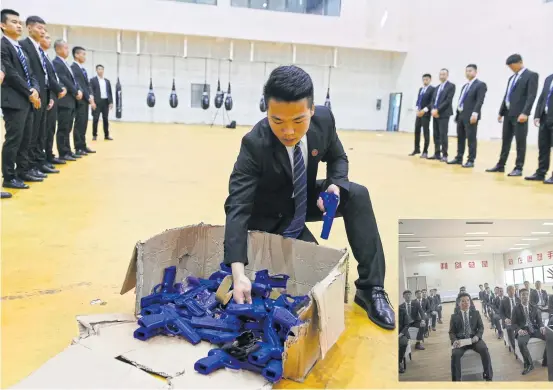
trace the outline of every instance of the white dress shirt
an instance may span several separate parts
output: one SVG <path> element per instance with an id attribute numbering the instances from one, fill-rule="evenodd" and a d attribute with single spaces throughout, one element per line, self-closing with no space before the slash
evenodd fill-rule
<path id="1" fill-rule="evenodd" d="M 107 84 L 105 78 L 101 78 L 98 76 L 97 78 L 99 83 L 101 99 L 108 99 L 107 90 Z"/>
<path id="2" fill-rule="evenodd" d="M 74 79 L 74 75 L 71 67 L 67 61 L 61 57 L 59 56 L 57 56 L 66 66 L 70 72 Z"/>
<path id="3" fill-rule="evenodd" d="M 513 76 L 515 77 L 512 77 L 509 83 L 507 92 L 506 96 L 505 101 L 507 108 L 510 108 L 510 97 L 508 93 L 508 92 L 519 79 L 526 69 L 527 68 L 523 68 L 520 70 Z"/>
<path id="4" fill-rule="evenodd" d="M 40 52 L 40 44 L 30 37 L 27 39 L 29 39 L 35 48 L 41 64 L 41 68 L 43 69 L 45 76 L 45 82 L 48 86 L 48 73 L 46 68 L 42 61 L 42 55 Z"/>
<path id="5" fill-rule="evenodd" d="M 463 92 L 465 95 L 465 101 L 466 99 L 466 94 L 467 96 L 469 92 L 472 85 L 477 78 L 476 77 L 470 81 L 466 86 L 466 91 L 463 89 L 461 92 L 460 100 L 463 95 Z M 463 111 L 463 107 L 464 106 L 460 105 L 458 107 L 459 112 L 461 112 Z M 474 116 L 478 116 L 478 114 L 477 112 L 473 112 L 472 115 Z"/>

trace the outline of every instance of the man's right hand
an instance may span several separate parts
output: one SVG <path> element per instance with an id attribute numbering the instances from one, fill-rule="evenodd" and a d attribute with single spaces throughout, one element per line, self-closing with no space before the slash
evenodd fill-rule
<path id="1" fill-rule="evenodd" d="M 82 91 L 79 90 L 76 96 L 77 101 L 78 100 L 81 100 L 83 98 L 83 94 Z"/>
<path id="2" fill-rule="evenodd" d="M 534 125 L 537 127 L 541 126 L 540 125 L 540 118 L 535 118 L 534 121 Z"/>
<path id="3" fill-rule="evenodd" d="M 498 122 L 501 123 L 502 123 L 503 119 L 503 116 L 499 115 L 498 118 Z"/>
<path id="4" fill-rule="evenodd" d="M 453 348 L 459 348 L 460 346 L 460 342 L 459 340 L 455 340 L 453 343 Z"/>
<path id="5" fill-rule="evenodd" d="M 526 331 L 522 329 L 521 328 L 518 332 L 519 336 L 523 336 L 528 334 L 527 331 Z"/>
<path id="6" fill-rule="evenodd" d="M 233 278 L 233 296 L 235 303 L 242 304 L 246 303 L 250 304 L 252 303 L 251 292 L 252 287 L 251 282 L 245 274 L 245 268 L 244 263 L 232 263 L 231 266 Z"/>
<path id="7" fill-rule="evenodd" d="M 39 95 L 37 90 L 35 88 L 31 88 L 30 90 L 31 92 L 31 96 L 30 94 L 29 99 L 32 103 L 33 102 L 38 99 L 39 99 Z"/>
<path id="8" fill-rule="evenodd" d="M 58 95 L 58 99 L 60 99 L 64 97 L 67 93 L 67 89 L 64 87 L 63 87 L 61 92 Z"/>
<path id="9" fill-rule="evenodd" d="M 506 320 L 505 318 L 505 324 L 507 325 L 511 325 L 511 320 L 507 318 Z"/>

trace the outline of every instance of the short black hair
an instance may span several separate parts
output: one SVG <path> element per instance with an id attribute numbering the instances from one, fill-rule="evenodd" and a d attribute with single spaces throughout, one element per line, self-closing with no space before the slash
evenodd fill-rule
<path id="1" fill-rule="evenodd" d="M 409 290 L 405 290 L 402 295 L 405 296 L 407 294 L 411 294 L 413 293 Z"/>
<path id="2" fill-rule="evenodd" d="M 479 287 L 483 287 L 482 283 L 481 285 L 480 283 Z"/>
<path id="3" fill-rule="evenodd" d="M 1 23 L 6 23 L 8 16 L 8 15 L 19 16 L 20 16 L 19 13 L 11 9 L 2 9 L 0 12 L 1 16 L 0 17 Z"/>
<path id="4" fill-rule="evenodd" d="M 67 43 L 66 42 L 66 41 L 62 39 L 57 39 L 56 41 L 55 39 L 54 45 L 54 49 L 56 49 L 61 46 Z"/>
<path id="5" fill-rule="evenodd" d="M 470 302 L 471 298 L 470 294 L 466 293 L 462 293 L 458 295 L 459 301 L 464 297 L 468 297 Z"/>
<path id="6" fill-rule="evenodd" d="M 447 68 L 443 68 L 439 71 L 446 71 L 449 75 L 449 70 Z"/>
<path id="7" fill-rule="evenodd" d="M 523 282 L 524 284 L 528 283 L 529 285 L 529 281 L 525 281 Z"/>
<path id="8" fill-rule="evenodd" d="M 519 294 L 521 294 L 525 292 L 529 292 L 529 290 L 525 288 L 521 288 L 523 289 L 519 289 Z"/>
<path id="9" fill-rule="evenodd" d="M 416 294 L 421 292 L 421 290 L 416 290 L 415 293 Z"/>
<path id="10" fill-rule="evenodd" d="M 465 286 L 461 286 L 460 289 L 461 291 L 461 289 L 465 289 L 466 291 L 466 287 Z"/>
<path id="11" fill-rule="evenodd" d="M 506 65 L 510 65 L 522 62 L 522 58 L 520 54 L 513 54 L 509 56 L 506 61 Z"/>
<path id="12" fill-rule="evenodd" d="M 80 46 L 76 46 L 74 47 L 73 47 L 72 51 L 72 55 L 74 58 L 76 54 L 81 51 L 86 51 L 86 49 Z"/>
<path id="13" fill-rule="evenodd" d="M 427 77 L 431 79 L 432 78 L 431 74 L 427 73 L 423 74 L 422 78 L 423 76 L 423 78 Z"/>
<path id="14" fill-rule="evenodd" d="M 427 292 L 427 289 L 422 289 L 421 292 Z"/>
<path id="15" fill-rule="evenodd" d="M 310 108 L 313 104 L 314 96 L 314 89 L 312 80 L 309 74 L 302 69 L 296 66 L 291 65 L 289 66 L 279 66 L 272 71 L 264 87 L 264 97 L 267 104 L 271 98 L 278 101 L 289 102 L 294 102 L 306 98 Z"/>
<path id="16" fill-rule="evenodd" d="M 29 16 L 26 20 L 26 26 L 37 24 L 41 24 L 45 25 L 46 23 L 43 19 L 38 16 Z"/>
<path id="17" fill-rule="evenodd" d="M 104 67 L 102 64 L 98 64 L 98 66 L 97 64 L 95 68 L 97 69 L 101 67 L 101 68 L 105 68 Z"/>
<path id="18" fill-rule="evenodd" d="M 472 69 L 477 70 L 477 65 L 475 64 L 471 64 L 467 65 L 467 68 L 474 68 Z"/>

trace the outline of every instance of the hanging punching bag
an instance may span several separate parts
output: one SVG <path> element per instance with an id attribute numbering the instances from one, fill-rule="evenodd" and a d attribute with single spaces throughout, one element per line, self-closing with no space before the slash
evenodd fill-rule
<path id="1" fill-rule="evenodd" d="M 267 107 L 264 96 L 262 96 L 259 103 L 259 108 L 261 112 L 265 112 L 267 111 Z"/>
<path id="2" fill-rule="evenodd" d="M 330 110 L 332 110 L 331 105 L 331 103 L 329 93 L 329 89 L 328 87 L 327 92 L 326 99 L 324 105 L 326 107 Z"/>
<path id="3" fill-rule="evenodd" d="M 118 77 L 116 85 L 116 118 L 121 120 L 122 116 L 122 91 L 120 81 Z"/>
<path id="4" fill-rule="evenodd" d="M 170 95 L 169 101 L 171 108 L 176 108 L 178 105 L 178 97 L 176 92 L 175 81 L 173 78 L 173 82 L 172 89 Z"/>
<path id="5" fill-rule="evenodd" d="M 150 82 L 149 91 L 147 97 L 147 105 L 151 108 L 153 108 L 155 106 L 156 100 L 153 88 L 152 78 L 151 77 Z"/>
<path id="6" fill-rule="evenodd" d="M 210 99 L 209 95 L 207 91 L 207 85 L 205 82 L 202 95 L 201 104 L 202 109 L 206 110 L 209 108 L 210 104 Z"/>
<path id="7" fill-rule="evenodd" d="M 227 111 L 231 111 L 233 107 L 233 101 L 231 93 L 231 86 L 230 81 L 228 87 L 227 95 L 224 102 L 225 106 L 225 108 Z"/>
<path id="8" fill-rule="evenodd" d="M 214 100 L 214 104 L 217 109 L 221 108 L 223 101 L 224 94 L 220 86 L 220 80 L 218 80 L 217 92 L 216 93 Z"/>

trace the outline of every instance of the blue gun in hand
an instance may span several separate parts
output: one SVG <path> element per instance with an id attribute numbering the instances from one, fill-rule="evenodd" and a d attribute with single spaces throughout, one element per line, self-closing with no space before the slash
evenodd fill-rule
<path id="1" fill-rule="evenodd" d="M 326 240 L 329 236 L 333 221 L 335 217 L 338 206 L 339 201 L 339 197 L 333 193 L 327 192 L 321 192 L 320 196 L 322 199 L 325 210 L 325 214 L 323 217 L 323 228 L 321 234 L 321 238 Z"/>

